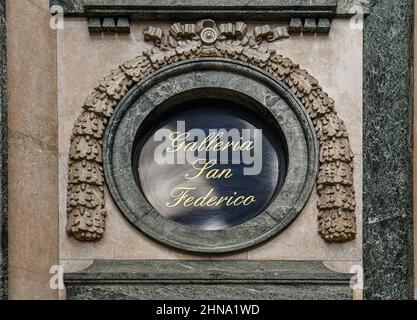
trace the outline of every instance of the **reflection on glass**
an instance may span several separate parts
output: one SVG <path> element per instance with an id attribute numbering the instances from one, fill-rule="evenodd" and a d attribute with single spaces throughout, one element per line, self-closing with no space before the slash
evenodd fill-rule
<path id="1" fill-rule="evenodd" d="M 271 131 L 255 113 L 227 101 L 213 100 L 196 100 L 186 104 L 175 113 L 170 115 L 154 127 L 143 143 L 138 162 L 138 173 L 141 190 L 151 205 L 162 215 L 178 223 L 192 228 L 206 230 L 219 230 L 235 226 L 247 222 L 264 210 L 274 197 L 282 184 L 285 174 L 284 151 L 276 133 Z M 216 136 L 213 132 L 224 133 Z"/>

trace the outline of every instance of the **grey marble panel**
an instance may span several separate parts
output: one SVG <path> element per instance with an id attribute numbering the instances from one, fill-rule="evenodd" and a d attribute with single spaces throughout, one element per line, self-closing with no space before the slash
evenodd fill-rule
<path id="1" fill-rule="evenodd" d="M 304 299 L 352 299 L 352 291 L 349 285 L 352 274 L 339 273 L 329 270 L 320 261 L 288 261 L 202 260 L 197 261 L 175 260 L 155 260 L 125 261 L 96 260 L 92 266 L 80 272 L 65 274 L 65 282 L 68 299 L 78 300 L 93 299 L 141 299 L 145 300 L 162 299 L 224 299 L 233 300 L 262 299 L 266 300 L 277 299 L 299 300 Z"/>
<path id="2" fill-rule="evenodd" d="M 372 0 L 371 5 L 371 12 L 365 21 L 364 40 L 364 190 L 364 233 L 363 256 L 365 283 L 364 298 L 369 299 L 413 299 L 413 157 L 412 153 L 413 121 L 413 1 Z"/>

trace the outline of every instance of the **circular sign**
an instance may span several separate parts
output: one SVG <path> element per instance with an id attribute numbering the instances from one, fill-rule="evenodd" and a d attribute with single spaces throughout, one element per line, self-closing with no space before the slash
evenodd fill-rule
<path id="1" fill-rule="evenodd" d="M 220 230 L 239 225 L 252 219 L 265 209 L 279 191 L 284 181 L 286 169 L 285 158 L 285 145 L 277 123 L 274 131 L 253 111 L 243 105 L 231 101 L 215 99 L 196 99 L 177 105 L 171 105 L 167 115 L 159 114 L 157 123 L 152 125 L 150 130 L 144 134 L 142 129 L 138 134 L 143 139 L 138 139 L 134 163 L 138 164 L 138 178 L 141 189 L 149 203 L 163 216 L 187 227 L 204 230 Z"/>
<path id="2" fill-rule="evenodd" d="M 131 89 L 115 109 L 106 129 L 103 141 L 103 166 L 107 187 L 121 213 L 137 228 L 149 236 L 165 244 L 188 251 L 217 253 L 235 251 L 261 243 L 283 230 L 295 219 L 306 203 L 314 186 L 318 167 L 318 146 L 313 125 L 302 105 L 283 83 L 257 68 L 245 63 L 218 58 L 200 58 L 176 63 L 160 69 Z"/>

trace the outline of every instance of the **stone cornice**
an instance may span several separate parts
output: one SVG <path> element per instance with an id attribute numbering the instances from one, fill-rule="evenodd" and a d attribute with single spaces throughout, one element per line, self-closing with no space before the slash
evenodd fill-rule
<path id="1" fill-rule="evenodd" d="M 235 18 L 248 21 L 253 20 L 279 20 L 300 17 L 330 18 L 336 15 L 351 15 L 356 13 L 352 8 L 359 6 L 366 14 L 370 0 L 254 0 L 249 3 L 245 1 L 233 0 L 226 2 L 222 0 L 180 0 L 170 3 L 164 0 L 50 0 L 50 5 L 58 5 L 63 7 L 65 15 L 70 16 L 99 17 L 111 17 L 123 16 L 133 20 L 167 20 L 171 19 L 192 20 L 202 19 L 209 16 L 214 19 L 225 19 L 230 20 Z"/>

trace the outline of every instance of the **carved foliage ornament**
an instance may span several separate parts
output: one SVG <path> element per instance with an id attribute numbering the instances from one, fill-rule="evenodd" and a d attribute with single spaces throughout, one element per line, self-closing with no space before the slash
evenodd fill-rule
<path id="1" fill-rule="evenodd" d="M 83 111 L 75 123 L 70 147 L 67 213 L 68 214 L 67 233 L 79 240 L 92 241 L 101 239 L 104 233 L 106 216 L 104 196 L 104 182 L 102 160 L 102 138 L 108 120 L 117 104 L 132 86 L 163 66 L 191 58 L 213 56 L 240 60 L 257 66 L 281 80 L 303 104 L 314 124 L 320 147 L 320 165 L 316 188 L 319 195 L 318 205 L 319 211 L 319 232 L 326 241 L 341 242 L 353 239 L 356 233 L 355 212 L 355 199 L 353 185 L 353 154 L 350 148 L 347 130 L 342 120 L 337 116 L 333 100 L 324 92 L 315 78 L 290 60 L 261 45 L 263 41 L 269 42 L 288 37 L 288 33 L 285 27 L 272 28 L 268 25 L 256 27 L 252 34 L 248 33 L 247 25 L 242 22 L 218 24 L 211 20 L 202 20 L 195 24 L 174 23 L 171 27 L 168 34 L 164 34 L 162 29 L 150 26 L 144 32 L 144 40 L 153 42 L 154 46 L 133 59 L 126 62 L 103 79 L 87 98 L 83 106 Z"/>

